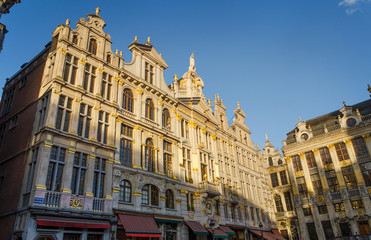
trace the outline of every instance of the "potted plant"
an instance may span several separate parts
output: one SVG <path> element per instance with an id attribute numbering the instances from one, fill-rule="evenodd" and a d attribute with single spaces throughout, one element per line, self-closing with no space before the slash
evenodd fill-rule
<path id="1" fill-rule="evenodd" d="M 189 179 L 189 183 L 192 183 L 193 185 L 193 178 L 191 176 Z"/>
<path id="2" fill-rule="evenodd" d="M 195 211 L 194 206 L 195 205 L 191 205 L 191 211 Z"/>
<path id="3" fill-rule="evenodd" d="M 190 211 L 191 209 L 191 207 L 188 203 L 187 208 L 187 210 Z"/>
<path id="4" fill-rule="evenodd" d="M 185 182 L 188 182 L 188 179 L 186 175 L 185 178 Z"/>

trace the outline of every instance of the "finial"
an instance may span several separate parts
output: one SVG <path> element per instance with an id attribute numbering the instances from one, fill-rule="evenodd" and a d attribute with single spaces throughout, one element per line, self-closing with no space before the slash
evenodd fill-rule
<path id="1" fill-rule="evenodd" d="M 69 26 L 70 22 L 69 18 L 68 20 L 67 18 L 65 22 L 66 26 Z"/>
<path id="2" fill-rule="evenodd" d="M 100 11 L 99 7 L 98 7 L 95 9 L 96 15 L 99 15 Z"/>
<path id="3" fill-rule="evenodd" d="M 138 36 L 135 36 L 134 41 L 137 41 L 138 40 Z"/>
<path id="4" fill-rule="evenodd" d="M 237 106 L 239 110 L 240 108 L 240 102 L 237 102 Z"/>
<path id="5" fill-rule="evenodd" d="M 299 122 L 301 122 L 302 121 L 300 116 L 299 118 Z"/>
<path id="6" fill-rule="evenodd" d="M 346 102 L 344 100 L 343 103 L 344 107 L 346 107 Z"/>
<path id="7" fill-rule="evenodd" d="M 149 36 L 147 39 L 148 44 L 149 42 L 150 44 L 151 39 Z"/>
<path id="8" fill-rule="evenodd" d="M 178 76 L 175 74 L 173 77 L 174 81 L 176 82 L 178 80 Z"/>
<path id="9" fill-rule="evenodd" d="M 369 83 L 368 86 L 368 91 L 371 93 L 371 87 Z M 371 98 L 371 94 L 370 95 Z"/>
<path id="10" fill-rule="evenodd" d="M 209 99 L 208 98 L 207 102 L 210 107 L 211 104 L 211 100 Z"/>
<path id="11" fill-rule="evenodd" d="M 266 142 L 269 142 L 268 137 L 266 132 L 265 131 Z"/>
<path id="12" fill-rule="evenodd" d="M 120 57 L 124 56 L 123 55 L 123 52 L 121 50 L 120 52 Z"/>

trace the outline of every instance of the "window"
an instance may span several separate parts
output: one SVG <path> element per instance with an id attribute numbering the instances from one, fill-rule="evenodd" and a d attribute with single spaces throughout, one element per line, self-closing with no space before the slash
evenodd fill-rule
<path id="1" fill-rule="evenodd" d="M 90 39 L 89 46 L 89 47 L 88 51 L 93 54 L 96 55 L 97 53 L 97 41 L 94 39 Z"/>
<path id="2" fill-rule="evenodd" d="M 80 240 L 81 238 L 81 234 L 75 233 L 64 233 L 63 235 L 63 239 L 66 240 Z"/>
<path id="3" fill-rule="evenodd" d="M 269 166 L 273 166 L 273 161 L 272 157 L 270 157 L 268 158 L 269 164 Z"/>
<path id="4" fill-rule="evenodd" d="M 295 172 L 300 171 L 302 171 L 302 167 L 300 157 L 297 155 L 296 155 L 292 157 L 292 161 L 294 170 Z"/>
<path id="5" fill-rule="evenodd" d="M 327 147 L 319 149 L 320 154 L 323 165 L 327 165 L 332 163 L 332 161 L 329 151 Z"/>
<path id="6" fill-rule="evenodd" d="M 272 173 L 270 174 L 272 185 L 272 187 L 275 187 L 279 186 L 278 178 L 277 173 Z"/>
<path id="7" fill-rule="evenodd" d="M 287 171 L 283 170 L 279 172 L 280 174 L 281 184 L 284 185 L 288 184 L 287 175 L 286 177 L 286 172 Z"/>
<path id="8" fill-rule="evenodd" d="M 163 148 L 164 152 L 163 153 L 164 169 L 165 175 L 169 177 L 173 177 L 172 160 L 172 145 L 170 142 L 164 141 L 163 144 Z"/>
<path id="9" fill-rule="evenodd" d="M 349 159 L 349 157 L 345 144 L 342 142 L 340 143 L 335 144 L 336 151 L 338 158 L 339 161 L 341 161 Z"/>
<path id="10" fill-rule="evenodd" d="M 73 35 L 72 39 L 72 43 L 77 45 L 78 43 L 78 35 Z"/>
<path id="11" fill-rule="evenodd" d="M 32 150 L 32 158 L 29 169 L 28 181 L 26 191 L 26 193 L 30 192 L 32 188 L 34 175 L 35 171 L 36 164 L 38 156 L 39 148 L 36 148 Z"/>
<path id="12" fill-rule="evenodd" d="M 371 162 L 367 162 L 367 163 L 360 164 L 360 166 L 362 173 L 363 176 L 365 181 L 365 185 L 368 187 L 369 186 L 371 186 Z"/>
<path id="13" fill-rule="evenodd" d="M 60 95 L 59 99 L 57 115 L 56 120 L 56 128 L 64 131 L 68 131 L 69 129 L 70 120 L 72 109 L 72 99 L 63 95 Z"/>
<path id="14" fill-rule="evenodd" d="M 130 127 L 123 124 L 121 126 L 121 135 L 125 136 L 121 138 L 120 143 L 120 160 L 121 164 L 131 167 L 132 165 L 132 157 L 133 145 L 133 141 L 131 140 L 133 138 L 133 128 Z M 126 139 L 125 137 L 127 137 L 132 138 L 130 139 Z"/>
<path id="15" fill-rule="evenodd" d="M 362 200 L 354 200 L 356 201 L 351 201 L 352 208 L 355 209 L 364 209 L 364 205 Z"/>
<path id="16" fill-rule="evenodd" d="M 76 82 L 77 73 L 78 65 L 78 61 L 79 59 L 77 57 L 73 56 L 70 54 L 66 54 L 64 69 L 63 78 L 64 81 L 74 85 Z"/>
<path id="17" fill-rule="evenodd" d="M 159 192 L 158 188 L 153 185 L 148 184 L 142 187 L 142 204 L 147 205 L 159 206 Z"/>
<path id="18" fill-rule="evenodd" d="M 187 121 L 183 119 L 181 121 L 181 136 L 184 138 L 189 139 L 189 125 L 188 121 Z"/>
<path id="19" fill-rule="evenodd" d="M 182 149 L 183 157 L 183 165 L 185 168 L 185 180 L 187 183 L 191 178 L 193 183 L 192 174 L 192 169 L 190 155 L 190 149 L 184 148 Z"/>
<path id="20" fill-rule="evenodd" d="M 187 210 L 190 211 L 194 211 L 194 194 L 190 192 L 188 192 L 186 196 L 187 202 Z"/>
<path id="21" fill-rule="evenodd" d="M 40 128 L 44 125 L 45 119 L 47 108 L 48 103 L 49 99 L 49 95 L 44 96 L 41 100 L 41 107 L 39 111 L 39 128 Z"/>
<path id="22" fill-rule="evenodd" d="M 82 103 L 80 105 L 80 110 L 79 117 L 77 134 L 80 136 L 82 136 L 85 138 L 89 138 L 89 134 L 92 117 L 91 118 L 92 107 Z"/>
<path id="23" fill-rule="evenodd" d="M 291 196 L 290 192 L 284 192 L 284 196 L 286 205 L 286 210 L 289 211 L 293 211 L 293 208 Z"/>
<path id="24" fill-rule="evenodd" d="M 226 202 L 224 205 L 224 210 L 225 218 L 229 218 L 228 208 L 228 204 Z"/>
<path id="25" fill-rule="evenodd" d="M 308 197 L 308 192 L 306 184 L 304 177 L 300 177 L 302 178 L 297 178 L 298 190 L 300 195 L 304 198 Z"/>
<path id="26" fill-rule="evenodd" d="M 174 196 L 173 192 L 169 189 L 167 190 L 166 190 L 165 194 L 166 198 L 166 202 L 165 204 L 166 208 L 174 209 Z"/>
<path id="27" fill-rule="evenodd" d="M 103 71 L 102 78 L 102 82 L 100 95 L 105 99 L 109 101 L 111 97 L 112 80 L 112 76 L 104 72 Z"/>
<path id="28" fill-rule="evenodd" d="M 124 109 L 128 111 L 133 112 L 133 105 L 134 101 L 133 94 L 131 90 L 126 88 L 123 92 L 123 107 L 122 105 L 123 109 Z"/>
<path id="29" fill-rule="evenodd" d="M 280 165 L 283 163 L 281 159 L 279 159 L 278 162 L 279 166 Z"/>
<path id="30" fill-rule="evenodd" d="M 257 221 L 260 221 L 259 209 L 258 208 L 254 209 L 256 210 Z"/>
<path id="31" fill-rule="evenodd" d="M 338 212 L 345 211 L 345 207 L 343 202 L 339 202 L 341 203 L 335 203 L 334 206 L 336 212 Z"/>
<path id="32" fill-rule="evenodd" d="M 348 166 L 341 169 L 341 171 L 342 171 L 345 183 L 348 190 L 352 189 L 356 189 L 358 188 L 356 180 L 356 177 L 353 170 L 352 166 Z"/>
<path id="33" fill-rule="evenodd" d="M 9 122 L 9 130 L 10 130 L 16 127 L 18 120 L 18 115 L 16 115 L 10 119 Z"/>
<path id="34" fill-rule="evenodd" d="M 51 151 L 46 182 L 46 187 L 48 191 L 52 191 L 59 192 L 61 191 L 61 185 L 63 169 L 65 162 L 64 160 L 65 158 L 66 149 L 64 148 L 59 147 L 55 146 L 52 146 Z"/>
<path id="35" fill-rule="evenodd" d="M 339 225 L 341 232 L 342 237 L 348 239 L 352 236 L 352 234 L 351 227 L 349 222 L 340 222 Z M 357 236 L 356 240 L 358 238 Z"/>
<path id="36" fill-rule="evenodd" d="M 147 139 L 146 141 L 145 148 L 145 155 L 144 164 L 144 168 L 151 172 L 155 172 L 155 152 L 153 142 L 151 139 Z"/>
<path id="37" fill-rule="evenodd" d="M 306 152 L 305 155 L 308 167 L 308 168 L 312 168 L 317 167 L 316 161 L 314 155 L 312 151 L 308 152 Z"/>
<path id="38" fill-rule="evenodd" d="M 6 123 L 5 123 L 1 125 L 0 126 L 0 145 L 1 147 L 2 143 L 4 136 L 6 125 Z"/>
<path id="39" fill-rule="evenodd" d="M 154 67 L 148 63 L 146 61 L 145 66 L 145 80 L 152 84 L 153 84 L 154 76 Z"/>
<path id="40" fill-rule="evenodd" d="M 248 220 L 249 218 L 248 212 L 248 208 L 249 207 L 245 206 L 245 219 Z"/>
<path id="41" fill-rule="evenodd" d="M 325 173 L 327 180 L 329 186 L 330 192 L 338 192 L 339 190 L 339 185 L 337 177 L 334 170 L 329 171 L 325 172 Z"/>
<path id="42" fill-rule="evenodd" d="M 306 223 L 309 236 L 309 240 L 318 240 L 318 238 L 315 225 L 312 221 L 312 223 Z"/>
<path id="43" fill-rule="evenodd" d="M 110 54 L 107 54 L 106 61 L 107 63 L 111 63 L 112 58 Z"/>
<path id="44" fill-rule="evenodd" d="M 84 153 L 79 152 L 75 152 L 73 166 L 72 178 L 71 185 L 71 193 L 74 194 L 79 195 L 83 195 L 84 191 L 85 175 L 87 168 L 86 164 L 88 155 Z"/>
<path id="45" fill-rule="evenodd" d="M 321 195 L 323 194 L 323 190 L 321 182 L 320 177 L 318 174 L 314 174 L 310 176 L 312 182 L 313 188 L 315 195 Z"/>
<path id="46" fill-rule="evenodd" d="M 329 221 L 323 221 L 322 223 L 323 231 L 324 229 L 325 239 L 332 239 L 334 238 L 334 234 L 332 228 L 331 222 Z"/>
<path id="47" fill-rule="evenodd" d="M 275 201 L 276 209 L 277 213 L 284 212 L 284 211 L 281 198 L 279 195 L 275 195 L 274 199 Z"/>
<path id="48" fill-rule="evenodd" d="M 97 157 L 95 160 L 94 174 L 93 185 L 93 193 L 94 197 L 103 198 L 104 191 L 105 173 L 106 175 L 105 168 L 105 161 L 107 160 L 100 157 Z"/>
<path id="49" fill-rule="evenodd" d="M 145 117 L 154 121 L 154 105 L 151 99 L 147 99 L 145 105 Z"/>
<path id="50" fill-rule="evenodd" d="M 107 144 L 107 139 L 109 123 L 108 117 L 109 119 L 109 115 L 107 112 L 99 111 L 98 129 L 97 134 L 97 140 L 102 143 Z"/>
<path id="51" fill-rule="evenodd" d="M 310 207 L 306 207 L 304 208 L 303 206 L 303 210 L 304 216 L 311 216 L 312 214 L 311 208 Z"/>
<path id="52" fill-rule="evenodd" d="M 2 115 L 3 115 L 9 112 L 11 107 L 11 105 L 15 91 L 15 85 L 11 87 L 3 94 L 3 98 L 1 99 L 4 99 L 3 104 Z"/>
<path id="53" fill-rule="evenodd" d="M 19 88 L 21 88 L 25 86 L 27 82 L 28 78 L 28 76 L 24 76 L 20 81 L 19 86 Z"/>
<path id="54" fill-rule="evenodd" d="M 328 212 L 327 206 L 325 205 L 320 205 L 322 206 L 318 206 L 319 215 L 320 214 L 327 214 Z"/>
<path id="55" fill-rule="evenodd" d="M 252 207 L 250 207 L 251 219 L 253 221 L 255 221 L 254 208 Z"/>
<path id="56" fill-rule="evenodd" d="M 83 80 L 83 89 L 90 92 L 90 93 L 94 93 L 94 88 L 96 76 L 96 67 L 93 66 L 87 63 L 85 65 Z"/>
<path id="57" fill-rule="evenodd" d="M 170 129 L 171 127 L 171 123 L 170 114 L 168 110 L 169 109 L 164 109 L 162 115 L 162 126 L 167 129 Z"/>
<path id="58" fill-rule="evenodd" d="M 219 200 L 216 200 L 215 203 L 215 215 L 220 216 L 220 204 Z"/>
<path id="59" fill-rule="evenodd" d="M 356 155 L 358 161 L 363 162 L 370 159 L 370 156 L 368 151 L 367 148 L 365 141 L 363 138 L 357 138 L 352 140 L 353 145 Z"/>
<path id="60" fill-rule="evenodd" d="M 127 202 L 131 202 L 131 185 L 129 181 L 127 180 L 122 180 L 120 183 L 119 200 L 120 201 Z"/>

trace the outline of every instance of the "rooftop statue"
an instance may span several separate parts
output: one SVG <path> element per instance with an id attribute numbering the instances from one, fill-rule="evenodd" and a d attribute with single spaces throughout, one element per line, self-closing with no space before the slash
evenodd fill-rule
<path id="1" fill-rule="evenodd" d="M 190 62 L 189 71 L 191 71 L 195 72 L 196 70 L 194 56 L 195 52 L 194 51 L 190 57 Z"/>

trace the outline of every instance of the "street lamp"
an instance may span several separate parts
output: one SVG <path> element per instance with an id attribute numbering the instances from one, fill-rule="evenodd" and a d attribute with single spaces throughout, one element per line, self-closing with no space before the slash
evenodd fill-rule
<path id="1" fill-rule="evenodd" d="M 210 218 L 209 220 L 210 220 L 209 224 L 212 230 L 212 240 L 214 240 L 214 231 L 215 223 L 214 218 Z"/>
<path id="2" fill-rule="evenodd" d="M 264 239 L 263 236 L 263 226 L 262 222 L 259 222 L 259 225 L 258 225 L 261 230 L 261 239 L 263 240 Z"/>

